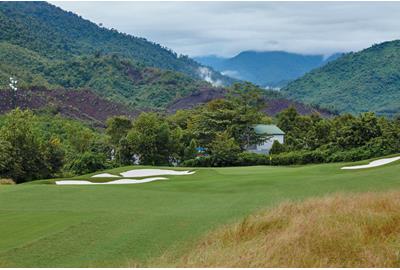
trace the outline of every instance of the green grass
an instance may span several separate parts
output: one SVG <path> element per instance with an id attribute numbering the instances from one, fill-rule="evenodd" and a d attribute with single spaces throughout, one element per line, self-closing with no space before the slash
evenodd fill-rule
<path id="1" fill-rule="evenodd" d="M 61 186 L 39 184 L 53 181 L 38 181 L 33 183 L 11 186 L 0 186 L 0 267 L 99 267 L 126 266 L 137 263 L 141 265 L 158 257 L 168 250 L 173 250 L 179 255 L 198 238 L 220 225 L 236 221 L 262 208 L 269 207 L 286 200 L 300 200 L 308 197 L 319 196 L 334 192 L 351 192 L 378 191 L 400 188 L 400 161 L 384 166 L 365 170 L 345 171 L 339 169 L 345 164 L 331 164 L 290 167 L 269 167 L 265 166 L 225 168 L 206 168 L 196 169 L 196 174 L 184 176 L 166 176 L 171 180 L 135 185 L 80 186 Z M 127 167 L 106 171 L 111 173 L 115 173 L 138 167 Z M 76 178 L 88 179 L 86 176 Z"/>

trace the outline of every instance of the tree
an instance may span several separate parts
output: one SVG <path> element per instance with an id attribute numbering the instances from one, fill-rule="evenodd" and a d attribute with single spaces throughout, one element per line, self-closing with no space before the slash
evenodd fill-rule
<path id="1" fill-rule="evenodd" d="M 12 148 L 11 144 L 7 141 L 3 139 L 0 138 L 0 179 L 1 177 L 1 176 L 5 176 L 5 172 L 9 170 L 7 169 L 10 168 L 12 160 Z"/>
<path id="2" fill-rule="evenodd" d="M 197 145 L 195 140 L 193 138 L 190 142 L 189 146 L 186 147 L 184 151 L 184 160 L 187 160 L 195 158 L 197 154 Z"/>
<path id="3" fill-rule="evenodd" d="M 261 106 L 259 102 L 263 102 L 258 88 L 245 84 L 243 90 L 240 84 L 236 84 L 233 90 L 231 91 L 226 99 L 217 99 L 212 101 L 197 109 L 193 116 L 189 119 L 188 128 L 201 146 L 208 147 L 214 140 L 217 134 L 223 132 L 227 132 L 234 138 L 236 142 L 243 151 L 247 146 L 261 143 L 266 140 L 266 135 L 257 134 L 254 129 L 254 125 L 265 121 L 265 116 L 260 110 Z"/>
<path id="4" fill-rule="evenodd" d="M 234 139 L 230 136 L 228 132 L 221 132 L 223 133 L 218 133 L 215 139 L 211 144 L 210 149 L 212 160 L 214 166 L 228 166 L 233 164 L 237 160 L 237 156 L 241 151 L 239 146 Z"/>
<path id="5" fill-rule="evenodd" d="M 285 133 L 289 133 L 296 127 L 298 119 L 300 116 L 297 111 L 293 106 L 290 106 L 289 108 L 280 112 L 277 116 L 277 124 Z"/>
<path id="6" fill-rule="evenodd" d="M 24 111 L 17 109 L 8 113 L 4 124 L 0 130 L 0 140 L 5 141 L 7 145 L 11 146 L 10 156 L 11 160 L 3 172 L 4 176 L 12 177 L 18 183 L 49 176 L 51 173 L 46 162 L 46 158 L 42 150 L 44 146 L 41 145 L 37 135 L 34 133 L 32 125 L 34 121 L 34 115 L 28 110 Z"/>
<path id="7" fill-rule="evenodd" d="M 107 127 L 106 130 L 106 134 L 110 136 L 110 141 L 112 144 L 116 146 L 122 138 L 126 136 L 129 131 L 132 127 L 132 122 L 127 117 L 121 116 L 110 117 L 106 122 Z"/>
<path id="8" fill-rule="evenodd" d="M 64 160 L 65 154 L 64 150 L 61 145 L 61 142 L 59 138 L 52 138 L 46 145 L 42 145 L 42 151 L 48 167 L 49 172 L 53 173 L 58 172 L 61 170 L 64 164 Z"/>
<path id="9" fill-rule="evenodd" d="M 232 122 L 229 128 L 230 132 L 242 150 L 246 149 L 250 145 L 260 144 L 268 138 L 265 135 L 257 134 L 253 128 L 255 124 L 259 124 L 265 121 L 265 116 L 261 109 L 265 106 L 265 102 L 262 90 L 258 87 L 248 82 L 243 83 L 236 83 L 232 86 L 228 95 L 227 100 L 231 103 L 234 112 Z"/>
<path id="10" fill-rule="evenodd" d="M 93 172 L 104 169 L 107 167 L 105 154 L 102 154 L 89 152 L 85 152 L 77 157 L 70 165 L 70 170 L 74 172 L 76 174 L 85 174 Z"/>
<path id="11" fill-rule="evenodd" d="M 273 143 L 271 148 L 269 152 L 271 154 L 278 154 L 284 152 L 285 152 L 285 148 L 283 144 L 282 144 L 277 140 L 276 139 Z"/>
<path id="12" fill-rule="evenodd" d="M 132 156 L 135 154 L 139 156 L 141 164 L 154 165 L 168 165 L 171 161 L 171 157 L 173 157 L 176 152 L 175 147 L 177 143 L 174 138 L 167 122 L 157 114 L 152 112 L 150 113 L 141 113 L 134 122 L 132 127 L 127 136 L 129 146 L 132 150 Z"/>
<path id="13" fill-rule="evenodd" d="M 128 165 L 132 164 L 133 160 L 133 152 L 131 147 L 126 137 L 124 137 L 120 139 L 118 146 L 116 150 L 116 159 L 119 164 L 124 165 Z"/>

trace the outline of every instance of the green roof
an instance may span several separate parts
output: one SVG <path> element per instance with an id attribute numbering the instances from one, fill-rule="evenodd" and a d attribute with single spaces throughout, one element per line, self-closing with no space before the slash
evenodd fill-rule
<path id="1" fill-rule="evenodd" d="M 255 132 L 258 134 L 278 135 L 284 135 L 285 133 L 279 128 L 275 125 L 271 125 L 259 124 L 254 126 Z"/>

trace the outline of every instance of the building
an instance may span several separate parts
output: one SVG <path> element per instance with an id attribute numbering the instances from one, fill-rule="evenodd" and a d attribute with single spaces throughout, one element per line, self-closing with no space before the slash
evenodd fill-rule
<path id="1" fill-rule="evenodd" d="M 284 137 L 285 133 L 275 125 L 271 125 L 259 124 L 254 126 L 255 132 L 258 134 L 267 135 L 268 137 L 266 141 L 262 143 L 262 144 L 249 146 L 246 151 L 257 153 L 268 154 L 272 146 L 274 141 L 277 141 L 282 144 L 284 143 Z"/>

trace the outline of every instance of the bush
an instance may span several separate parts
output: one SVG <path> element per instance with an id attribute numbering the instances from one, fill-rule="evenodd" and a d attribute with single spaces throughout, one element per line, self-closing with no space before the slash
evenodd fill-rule
<path id="1" fill-rule="evenodd" d="M 210 156 L 204 156 L 200 157 L 196 157 L 196 158 L 183 161 L 181 165 L 187 167 L 209 167 L 213 166 L 212 159 Z"/>
<path id="2" fill-rule="evenodd" d="M 286 149 L 284 145 L 282 144 L 277 140 L 276 139 L 273 143 L 271 148 L 269 152 L 271 154 L 277 154 L 285 152 Z"/>
<path id="3" fill-rule="evenodd" d="M 313 150 L 315 151 L 301 151 L 289 152 L 276 155 L 271 155 L 271 160 L 270 164 L 273 165 L 296 165 L 314 163 L 320 163 L 325 162 L 326 159 L 328 155 L 329 155 L 327 151 Z"/>
<path id="4" fill-rule="evenodd" d="M 264 154 L 260 154 L 249 152 L 241 152 L 243 153 L 238 154 L 237 160 L 235 164 L 235 165 L 242 166 L 262 165 L 269 165 L 269 158 L 268 156 Z"/>
<path id="5" fill-rule="evenodd" d="M 89 152 L 85 152 L 80 156 L 76 159 L 71 162 L 70 166 L 70 170 L 76 174 L 85 174 L 108 168 L 107 167 L 107 163 L 106 158 L 104 154 L 101 154 Z"/>
<path id="6" fill-rule="evenodd" d="M 15 185 L 16 183 L 11 179 L 6 178 L 4 179 L 0 179 L 0 185 Z"/>

